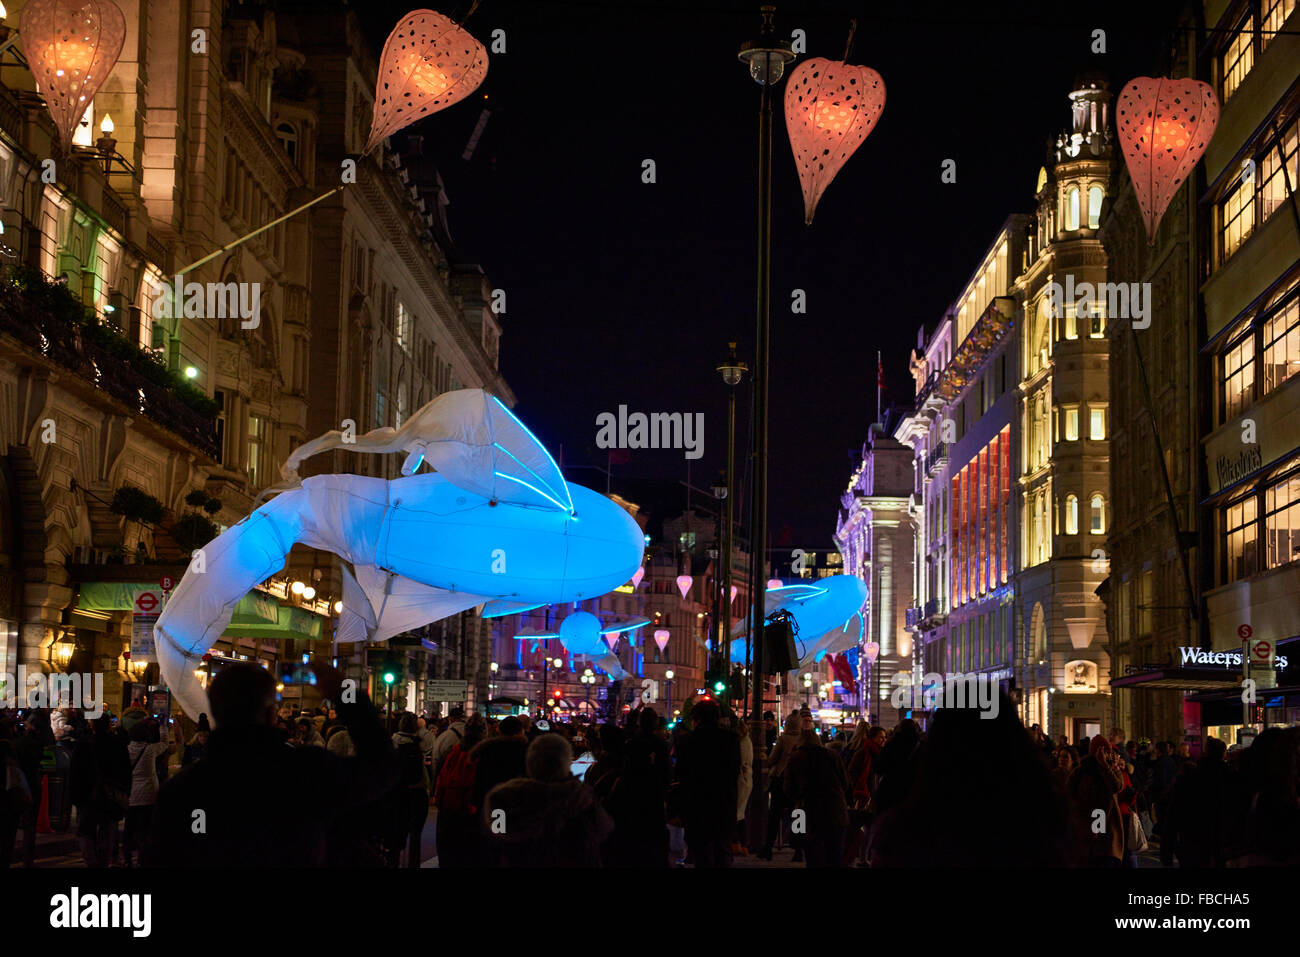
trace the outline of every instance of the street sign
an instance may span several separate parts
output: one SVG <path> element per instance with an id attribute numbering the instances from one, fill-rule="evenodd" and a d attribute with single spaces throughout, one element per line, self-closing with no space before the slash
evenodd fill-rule
<path id="1" fill-rule="evenodd" d="M 140 591 L 134 599 L 134 612 L 138 615 L 156 615 L 160 613 L 162 605 L 162 598 L 156 591 Z"/>
<path id="2" fill-rule="evenodd" d="M 1238 635 L 1243 641 L 1249 639 L 1253 634 L 1253 628 L 1248 624 L 1241 624 L 1238 629 Z"/>
<path id="3" fill-rule="evenodd" d="M 1248 646 L 1251 664 L 1254 665 L 1268 665 L 1272 663 L 1273 649 L 1273 643 L 1264 639 L 1249 641 Z"/>
<path id="4" fill-rule="evenodd" d="M 445 701 L 449 702 L 458 701 L 467 701 L 467 681 L 458 679 L 450 679 L 446 680 L 431 680 L 425 682 L 425 701 Z"/>
<path id="5" fill-rule="evenodd" d="M 154 628 L 162 608 L 162 595 L 158 592 L 150 590 L 138 592 L 134 600 L 133 609 L 130 656 L 131 661 L 148 662 L 156 661 L 154 638 Z"/>
<path id="6" fill-rule="evenodd" d="M 160 578 L 159 584 L 164 592 L 169 592 L 173 589 L 175 584 L 174 579 L 170 576 L 165 575 Z"/>

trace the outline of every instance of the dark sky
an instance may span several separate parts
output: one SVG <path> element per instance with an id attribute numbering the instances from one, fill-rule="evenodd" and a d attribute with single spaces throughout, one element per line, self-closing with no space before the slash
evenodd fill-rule
<path id="1" fill-rule="evenodd" d="M 752 367 L 755 313 L 757 87 L 735 56 L 741 42 L 758 34 L 757 3 L 614 0 L 484 0 L 465 25 L 487 47 L 496 28 L 506 30 L 507 52 L 492 56 L 488 77 L 477 95 L 419 124 L 450 193 L 449 222 L 462 256 L 481 263 L 494 285 L 508 293 L 500 364 L 518 399 L 517 412 L 555 453 L 562 444 L 569 479 L 603 489 L 604 476 L 570 466 L 606 463 L 595 443 L 597 415 L 627 404 L 629 411 L 705 413 L 705 457 L 690 464 L 692 484 L 706 488 L 726 460 L 725 388 L 714 370 L 733 338 Z M 1031 211 L 1034 181 L 1049 139 L 1068 125 L 1070 82 L 1087 67 L 1106 71 L 1115 94 L 1131 76 L 1161 70 L 1177 0 L 1072 4 L 990 2 L 944 5 L 812 1 L 777 5 L 778 35 L 805 29 L 809 56 L 842 58 L 851 16 L 859 17 L 850 63 L 872 66 L 883 76 L 888 94 L 882 119 L 824 194 L 813 226 L 804 226 L 799 185 L 778 98 L 773 147 L 774 246 L 769 521 L 775 539 L 787 528 L 795 544 L 829 546 L 840 497 L 876 409 L 876 352 L 883 350 L 888 401 L 909 405 L 913 386 L 906 363 L 921 323 L 934 323 L 965 283 L 1008 213 Z M 614 475 L 686 479 L 687 463 L 681 451 L 635 451 Z M 381 0 L 362 9 L 380 40 L 408 7 Z M 485 102 L 493 111 L 472 159 L 460 158 Z M 737 463 L 748 451 L 748 390 L 741 387 Z M 807 291 L 807 314 L 791 314 L 791 290 Z M 1106 30 L 1107 54 L 1090 53 L 1092 30 Z M 642 184 L 640 166 L 647 157 L 657 166 L 657 183 Z M 957 183 L 941 183 L 941 163 L 956 159 Z M 469 6 L 462 2 L 440 11 L 459 18 Z"/>

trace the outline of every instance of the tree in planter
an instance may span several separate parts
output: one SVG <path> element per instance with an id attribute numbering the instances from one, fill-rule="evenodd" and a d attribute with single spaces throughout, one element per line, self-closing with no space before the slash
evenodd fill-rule
<path id="1" fill-rule="evenodd" d="M 115 491 L 110 507 L 111 511 L 139 524 L 142 530 L 146 526 L 156 526 L 163 520 L 165 509 L 159 500 L 140 489 L 125 485 Z M 136 562 L 141 563 L 148 560 L 150 554 L 142 539 L 137 542 L 136 555 Z"/>
<path id="2" fill-rule="evenodd" d="M 194 510 L 186 511 L 172 528 L 172 537 L 187 555 L 211 541 L 218 533 L 219 529 L 213 520 L 208 517 L 220 511 L 223 506 L 220 500 L 210 496 L 204 491 L 196 489 L 189 492 L 183 501 L 193 509 L 202 509 L 207 515 Z"/>

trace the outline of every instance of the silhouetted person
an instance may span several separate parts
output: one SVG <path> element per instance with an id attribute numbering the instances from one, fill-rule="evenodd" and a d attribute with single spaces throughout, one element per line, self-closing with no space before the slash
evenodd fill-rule
<path id="1" fill-rule="evenodd" d="M 1300 729 L 1271 727 L 1259 734 L 1252 745 L 1240 753 L 1241 795 L 1246 823 L 1241 848 L 1244 856 L 1240 863 L 1252 866 L 1296 866 L 1300 861 Z"/>
<path id="2" fill-rule="evenodd" d="M 694 730 L 678 744 L 677 774 L 681 789 L 682 815 L 688 845 L 696 867 L 730 867 L 737 801 L 737 786 L 740 770 L 740 749 L 737 735 L 720 726 L 720 710 L 714 701 L 700 701 L 693 707 L 690 714 Z"/>
<path id="3" fill-rule="evenodd" d="M 339 703 L 339 712 L 356 748 L 355 758 L 340 758 L 321 747 L 290 748 L 281 743 L 276 727 L 275 681 L 266 669 L 250 663 L 231 664 L 215 677 L 208 693 L 213 725 L 207 758 L 181 771 L 160 789 L 155 837 L 144 859 L 147 864 L 169 867 L 263 867 L 322 866 L 327 862 L 329 828 L 344 812 L 380 798 L 396 785 L 398 776 L 392 745 L 376 712 L 364 692 L 357 692 L 355 703 Z M 332 702 L 341 702 L 342 678 L 335 669 L 314 665 L 321 693 Z"/>
<path id="4" fill-rule="evenodd" d="M 509 867 L 596 867 L 601 865 L 600 848 L 611 832 L 614 823 L 601 807 L 592 788 L 572 775 L 573 751 L 567 739 L 556 733 L 542 732 L 530 743 L 526 755 L 526 777 L 513 779 L 497 786 L 488 793 L 483 811 L 484 826 L 489 839 L 501 846 L 503 863 Z"/>
<path id="5" fill-rule="evenodd" d="M 1088 756 L 1081 761 L 1068 780 L 1069 795 L 1072 801 L 1072 816 L 1077 832 L 1086 834 L 1087 864 L 1096 867 L 1117 867 L 1123 864 L 1126 843 L 1120 801 L 1124 788 L 1123 776 L 1116 765 L 1108 739 L 1099 733 L 1091 740 Z"/>
<path id="6" fill-rule="evenodd" d="M 1016 715 L 1014 705 L 1003 696 L 996 717 L 984 717 L 978 708 L 937 709 L 929 733 L 916 754 L 916 782 L 903 804 L 882 814 L 873 828 L 869 855 L 873 866 L 944 867 L 1050 867 L 1077 863 L 1079 857 L 1066 802 L 1053 788 L 1042 748 L 1033 742 Z"/>
<path id="7" fill-rule="evenodd" d="M 1233 834 L 1238 828 L 1241 809 L 1235 806 L 1236 775 L 1225 760 L 1226 746 L 1220 739 L 1209 737 L 1206 743 L 1205 754 L 1192 770 L 1176 782 L 1172 799 L 1171 814 L 1175 837 L 1175 849 L 1180 866 L 1197 868 L 1222 867 L 1226 861 Z"/>
<path id="8" fill-rule="evenodd" d="M 803 850 L 808 868 L 841 866 L 846 833 L 849 821 L 848 806 L 849 786 L 840 757 L 824 745 L 814 731 L 803 731 L 800 745 L 790 757 L 785 774 L 787 795 L 793 808 L 804 812 Z"/>

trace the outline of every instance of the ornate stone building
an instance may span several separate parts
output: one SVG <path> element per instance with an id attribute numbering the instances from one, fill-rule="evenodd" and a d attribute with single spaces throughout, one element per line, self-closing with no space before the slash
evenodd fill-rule
<path id="1" fill-rule="evenodd" d="M 122 55 L 88 108 L 70 150 L 60 144 L 25 60 L 11 49 L 0 64 L 0 204 L 5 280 L 0 289 L 0 506 L 0 673 L 16 667 L 105 672 L 108 707 L 120 708 L 128 685 L 155 684 L 158 670 L 126 656 L 132 596 L 182 572 L 208 521 L 227 526 L 247 514 L 294 446 L 352 417 L 360 430 L 396 422 L 441 391 L 478 385 L 514 402 L 495 365 L 500 331 L 481 269 L 456 259 L 440 214 L 445 201 L 436 172 L 407 143 L 408 164 L 386 147 L 365 160 L 355 155 L 369 123 L 376 68 L 370 45 L 342 4 L 118 1 L 128 23 Z M 328 647 L 338 583 L 336 559 L 297 548 L 285 574 L 260 586 L 213 651 L 213 666 L 242 657 L 279 668 Z M 445 640 L 412 662 L 411 676 L 487 666 L 457 638 L 453 665 Z M 343 160 L 357 160 L 356 181 L 324 203 L 248 237 L 342 182 Z M 201 290 L 197 309 L 165 297 L 180 271 Z M 399 463 L 339 459 L 322 466 L 392 475 Z M 486 644 L 476 617 L 466 640 Z M 17 0 L 7 10 L 13 24 L 23 5 Z M 435 636 L 460 634 L 458 621 Z"/>

